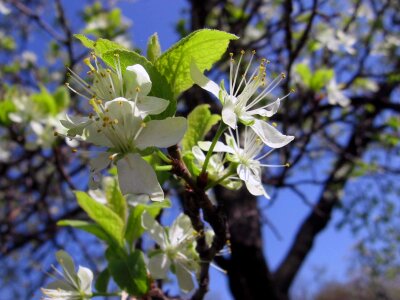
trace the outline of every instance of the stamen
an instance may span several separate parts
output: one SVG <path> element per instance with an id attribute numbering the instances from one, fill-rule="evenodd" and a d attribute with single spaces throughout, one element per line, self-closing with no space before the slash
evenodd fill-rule
<path id="1" fill-rule="evenodd" d="M 87 96 L 79 92 L 73 88 L 71 87 L 69 83 L 65 83 L 65 86 L 73 92 L 80 96 L 89 100 L 91 99 Z"/>

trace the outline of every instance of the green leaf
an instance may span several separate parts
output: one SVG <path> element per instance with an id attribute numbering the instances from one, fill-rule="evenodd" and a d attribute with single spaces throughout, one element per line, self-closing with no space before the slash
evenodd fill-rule
<path id="1" fill-rule="evenodd" d="M 334 71 L 333 69 L 329 69 L 321 68 L 316 71 L 313 75 L 310 82 L 310 89 L 317 92 L 324 88 L 333 77 L 334 75 Z"/>
<path id="2" fill-rule="evenodd" d="M 120 64 L 122 72 L 125 73 L 127 67 L 136 64 L 140 64 L 145 68 L 149 75 L 152 82 L 152 87 L 151 91 L 149 95 L 165 99 L 170 101 L 170 103 L 166 110 L 160 114 L 156 116 L 152 116 L 152 119 L 163 119 L 170 116 L 174 116 L 176 109 L 176 101 L 174 97 L 170 87 L 164 76 L 161 75 L 153 65 L 153 64 L 144 57 L 137 53 L 132 51 L 124 50 L 107 51 L 103 56 L 103 60 L 109 65 L 115 68 L 115 54 L 119 55 Z"/>
<path id="3" fill-rule="evenodd" d="M 301 79 L 306 87 L 309 87 L 311 82 L 312 74 L 310 69 L 308 65 L 306 64 L 297 64 L 295 67 L 295 71 L 299 74 Z"/>
<path id="4" fill-rule="evenodd" d="M 112 240 L 111 238 L 99 225 L 85 221 L 81 220 L 71 220 L 65 219 L 67 220 L 61 220 L 57 222 L 58 227 L 59 226 L 71 226 L 71 227 L 85 231 L 108 243 Z"/>
<path id="5" fill-rule="evenodd" d="M 109 269 L 112 276 L 114 280 L 118 285 L 122 289 L 126 291 L 131 295 L 138 296 L 145 294 L 149 288 L 149 283 L 147 275 L 147 269 L 144 260 L 143 254 L 139 249 L 127 256 L 122 258 L 113 256 L 109 259 Z"/>
<path id="6" fill-rule="evenodd" d="M 145 230 L 142 226 L 141 217 L 144 211 L 147 211 L 152 217 L 156 217 L 160 213 L 161 209 L 167 208 L 171 206 L 170 200 L 165 199 L 164 201 L 160 202 L 154 202 L 148 205 L 140 204 L 134 207 L 131 211 L 131 213 L 128 219 L 126 230 L 125 237 L 128 243 L 131 244 L 142 235 Z"/>
<path id="7" fill-rule="evenodd" d="M 86 37 L 85 35 L 81 34 L 75 34 L 74 37 L 81 41 L 82 44 L 87 48 L 94 50 L 95 54 L 102 58 L 103 54 L 109 51 L 116 50 L 124 50 L 127 49 L 123 46 L 115 42 L 105 39 L 99 39 L 96 41 L 94 41 Z"/>
<path id="8" fill-rule="evenodd" d="M 147 46 L 147 58 L 153 63 L 160 57 L 161 53 L 161 47 L 159 42 L 158 35 L 159 34 L 155 33 L 149 38 Z"/>
<path id="9" fill-rule="evenodd" d="M 106 293 L 107 291 L 108 284 L 111 276 L 110 272 L 108 268 L 106 268 L 100 273 L 96 281 L 95 286 L 95 287 L 97 291 L 102 293 Z"/>
<path id="10" fill-rule="evenodd" d="M 16 110 L 16 108 L 14 104 L 11 99 L 7 99 L 3 101 L 0 101 L 0 125 L 6 125 L 6 126 L 12 123 L 10 119 L 9 118 L 9 113 L 17 111 Z"/>
<path id="11" fill-rule="evenodd" d="M 124 243 L 123 236 L 124 238 L 124 226 L 123 222 L 119 216 L 109 208 L 93 199 L 87 194 L 85 192 L 77 191 L 75 194 L 77 198 L 78 203 L 83 210 L 88 214 L 90 218 L 94 221 L 110 236 L 116 241 L 118 245 L 122 247 Z"/>
<path id="12" fill-rule="evenodd" d="M 64 109 L 68 107 L 70 100 L 70 95 L 66 88 L 63 86 L 61 86 L 57 88 L 53 95 L 54 101 L 56 105 L 57 109 L 57 112 L 61 112 Z"/>
<path id="13" fill-rule="evenodd" d="M 210 69 L 213 64 L 220 59 L 226 50 L 230 41 L 238 39 L 238 37 L 232 34 L 222 31 L 207 29 L 202 29 L 194 32 L 181 40 L 169 49 L 156 61 L 155 65 L 157 69 L 167 80 L 170 84 L 174 95 L 177 95 L 191 87 L 193 84 L 190 74 L 190 64 L 193 59 L 201 72 L 203 72 Z"/>
<path id="14" fill-rule="evenodd" d="M 208 104 L 204 104 L 196 107 L 188 116 L 188 127 L 182 141 L 182 145 L 183 151 L 191 151 L 192 147 L 196 145 L 199 141 L 203 140 L 205 136 L 215 124 L 217 124 L 220 119 L 220 116 L 216 114 L 211 114 Z"/>
<path id="15" fill-rule="evenodd" d="M 127 205 L 126 201 L 121 192 L 119 188 L 117 180 L 114 178 L 110 178 L 110 182 L 106 185 L 105 190 L 106 194 L 106 198 L 110 208 L 119 216 L 124 223 L 125 223 L 127 210 Z"/>
<path id="16" fill-rule="evenodd" d="M 35 106 L 40 111 L 46 114 L 55 115 L 59 112 L 54 98 L 43 85 L 40 88 L 40 93 L 38 93 L 31 95 L 31 98 Z"/>

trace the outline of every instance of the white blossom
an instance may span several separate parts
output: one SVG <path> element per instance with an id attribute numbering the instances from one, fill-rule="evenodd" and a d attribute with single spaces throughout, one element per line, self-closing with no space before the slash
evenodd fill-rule
<path id="1" fill-rule="evenodd" d="M 246 68 L 243 75 L 239 76 L 240 64 L 245 51 L 242 51 L 239 61 L 236 67 L 234 66 L 235 62 L 232 57 L 230 61 L 229 94 L 221 83 L 220 86 L 203 75 L 194 62 L 191 65 L 191 76 L 195 83 L 204 89 L 210 92 L 220 100 L 223 106 L 222 111 L 222 121 L 232 129 L 236 129 L 238 121 L 242 122 L 243 124 L 251 126 L 263 141 L 264 143 L 272 145 L 270 138 L 261 128 L 266 126 L 260 124 L 265 122 L 256 118 L 256 116 L 263 117 L 272 117 L 277 111 L 281 101 L 289 95 L 289 94 L 270 103 L 265 104 L 265 99 L 280 82 L 285 78 L 284 73 L 277 77 L 269 83 L 266 82 L 266 66 L 267 62 L 264 58 L 259 65 L 249 77 L 248 74 L 254 54 L 254 50 L 249 63 Z M 293 138 L 282 135 L 279 137 L 289 142 Z M 261 88 L 261 92 L 257 94 L 258 88 Z"/>
<path id="2" fill-rule="evenodd" d="M 259 137 L 254 131 L 245 127 L 243 147 L 240 144 L 240 138 L 237 130 L 234 134 L 229 128 L 230 134 L 225 134 L 226 145 L 218 141 L 214 149 L 214 152 L 223 152 L 228 154 L 227 157 L 230 161 L 237 164 L 236 172 L 239 177 L 245 184 L 249 192 L 253 195 L 258 196 L 262 195 L 269 199 L 270 198 L 263 186 L 262 181 L 262 167 L 275 167 L 275 165 L 270 165 L 261 163 L 261 160 L 265 158 L 271 151 L 264 154 L 260 154 L 265 145 Z M 210 148 L 211 142 L 198 142 L 200 148 L 207 152 Z M 263 126 L 266 126 L 267 130 L 274 130 L 278 132 L 276 129 L 264 122 Z M 280 144 L 281 147 L 285 145 L 295 138 L 293 136 L 290 141 L 286 140 L 285 142 Z"/>
<path id="3" fill-rule="evenodd" d="M 153 278 L 158 279 L 167 278 L 167 274 L 172 266 L 178 279 L 179 285 L 182 291 L 187 292 L 191 291 L 194 287 L 192 272 L 197 271 L 198 267 L 198 262 L 194 247 L 196 235 L 189 218 L 185 214 L 180 214 L 176 219 L 169 230 L 162 227 L 155 219 L 145 212 L 142 216 L 142 221 L 143 227 L 147 230 L 154 241 L 159 245 L 160 249 L 157 249 L 154 254 L 150 257 L 148 265 L 149 270 Z"/>
<path id="4" fill-rule="evenodd" d="M 328 101 L 331 105 L 335 105 L 338 104 L 343 107 L 345 107 L 349 105 L 350 104 L 350 100 L 342 91 L 337 84 L 335 78 L 333 78 L 329 83 L 327 87 L 327 93 Z"/>
<path id="5" fill-rule="evenodd" d="M 91 299 L 92 291 L 91 287 L 93 279 L 93 274 L 90 269 L 80 266 L 77 273 L 76 270 L 75 265 L 71 257 L 64 251 L 61 250 L 56 253 L 57 260 L 61 266 L 63 271 L 62 273 L 54 268 L 58 275 L 57 279 L 44 288 L 41 289 L 44 296 L 43 300 L 78 300 Z"/>

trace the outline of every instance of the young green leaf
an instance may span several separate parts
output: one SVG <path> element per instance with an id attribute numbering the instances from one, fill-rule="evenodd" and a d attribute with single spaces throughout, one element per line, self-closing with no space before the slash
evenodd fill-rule
<path id="1" fill-rule="evenodd" d="M 97 55 L 102 58 L 103 54 L 109 51 L 116 50 L 125 50 L 127 49 L 123 46 L 115 42 L 105 39 L 99 39 L 96 41 L 91 40 L 84 35 L 82 34 L 75 34 L 74 37 L 81 41 L 82 44 L 87 48 L 92 49 L 95 53 Z"/>
<path id="2" fill-rule="evenodd" d="M 191 87 L 193 84 L 190 74 L 190 64 L 193 59 L 201 72 L 203 72 L 210 69 L 213 64 L 220 59 L 226 50 L 230 41 L 238 39 L 238 37 L 232 34 L 222 31 L 207 29 L 202 29 L 194 32 L 181 40 L 169 49 L 155 62 L 155 66 L 160 73 L 165 76 L 171 86 L 174 95 L 177 95 Z"/>
<path id="3" fill-rule="evenodd" d="M 109 208 L 93 199 L 87 194 L 84 192 L 78 191 L 75 192 L 77 199 L 78 203 L 83 210 L 88 214 L 90 218 L 94 221 L 109 235 L 116 241 L 118 245 L 122 247 L 124 243 L 123 239 L 124 235 L 124 226 L 123 222 L 119 216 Z"/>
<path id="4" fill-rule="evenodd" d="M 103 293 L 107 292 L 107 289 L 109 281 L 111 276 L 110 272 L 108 268 L 106 268 L 100 273 L 96 281 L 95 286 L 96 290 L 99 292 Z"/>
<path id="5" fill-rule="evenodd" d="M 321 68 L 316 71 L 313 75 L 311 79 L 310 85 L 310 89 L 316 92 L 317 92 L 324 88 L 333 77 L 334 75 L 334 70 L 332 69 Z"/>
<path id="6" fill-rule="evenodd" d="M 161 47 L 159 42 L 158 35 L 159 34 L 155 33 L 149 38 L 147 46 L 147 58 L 153 63 L 156 61 L 161 54 Z"/>
<path id="7" fill-rule="evenodd" d="M 191 151 L 192 147 L 196 145 L 198 141 L 203 140 L 205 136 L 215 124 L 217 124 L 220 119 L 220 116 L 216 114 L 211 114 L 208 104 L 204 104 L 196 107 L 188 116 L 188 127 L 182 141 L 182 145 L 183 151 Z"/>
<path id="8" fill-rule="evenodd" d="M 65 219 L 67 220 L 62 220 L 57 222 L 58 227 L 59 226 L 71 226 L 71 227 L 85 231 L 110 244 L 112 240 L 112 239 L 99 225 L 85 221 L 81 220 L 71 220 Z"/>
<path id="9" fill-rule="evenodd" d="M 147 269 L 144 260 L 143 254 L 139 249 L 127 256 L 122 258 L 113 256 L 109 258 L 109 269 L 112 276 L 114 280 L 118 285 L 122 289 L 126 291 L 131 295 L 138 296 L 145 294 L 148 290 L 149 286 L 149 283 L 147 275 Z"/>
<path id="10" fill-rule="evenodd" d="M 110 183 L 106 186 L 105 190 L 106 194 L 106 198 L 110 208 L 119 216 L 124 223 L 125 223 L 127 210 L 127 203 L 120 190 L 116 179 L 115 178 L 111 178 Z"/>

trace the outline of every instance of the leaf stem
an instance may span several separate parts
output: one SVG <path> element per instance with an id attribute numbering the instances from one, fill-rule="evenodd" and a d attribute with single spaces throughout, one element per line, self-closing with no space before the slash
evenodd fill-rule
<path id="1" fill-rule="evenodd" d="M 213 139 L 210 147 L 206 155 L 206 156 L 201 172 L 201 174 L 205 174 L 208 164 L 214 149 L 217 142 L 224 131 L 226 130 L 227 126 L 226 124 L 221 121 L 219 125 L 218 129 Z"/>
<path id="2" fill-rule="evenodd" d="M 170 164 L 172 163 L 171 159 L 168 158 L 161 150 L 157 148 L 157 150 L 156 148 L 157 154 L 165 163 Z"/>
<path id="3" fill-rule="evenodd" d="M 162 166 L 155 166 L 155 170 L 158 171 L 171 171 L 173 167 L 172 165 L 164 165 Z"/>

